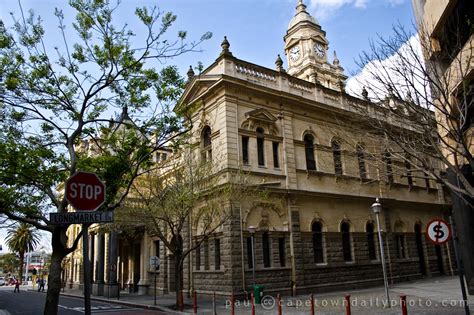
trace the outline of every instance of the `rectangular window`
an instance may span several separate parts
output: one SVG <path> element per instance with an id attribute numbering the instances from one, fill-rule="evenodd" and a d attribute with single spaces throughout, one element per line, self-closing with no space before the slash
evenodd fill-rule
<path id="1" fill-rule="evenodd" d="M 405 247 L 405 236 L 403 235 L 396 235 L 396 242 L 397 256 L 399 259 L 403 259 L 406 258 Z"/>
<path id="2" fill-rule="evenodd" d="M 156 255 L 159 259 L 160 255 L 160 242 L 161 241 L 157 240 L 155 242 L 154 240 L 155 250 L 155 257 Z M 160 266 L 158 265 L 159 266 L 155 269 L 159 270 Z"/>
<path id="3" fill-rule="evenodd" d="M 214 242 L 214 260 L 215 270 L 220 270 L 221 260 L 220 243 L 220 239 L 215 239 Z"/>
<path id="4" fill-rule="evenodd" d="M 279 257 L 280 265 L 281 267 L 285 267 L 286 256 L 285 249 L 285 239 L 284 237 L 280 237 L 278 240 L 279 252 Z"/>
<path id="5" fill-rule="evenodd" d="M 413 179 L 411 169 L 411 165 L 409 161 L 405 161 L 406 174 L 407 178 L 408 185 L 411 187 L 413 186 Z"/>
<path id="6" fill-rule="evenodd" d="M 201 264 L 201 246 L 199 245 L 195 250 L 195 268 L 196 270 L 200 270 Z"/>
<path id="7" fill-rule="evenodd" d="M 390 153 L 386 152 L 383 159 L 386 167 L 386 170 L 387 180 L 389 184 L 393 184 L 394 183 L 394 179 L 392 167 L 392 162 Z"/>
<path id="8" fill-rule="evenodd" d="M 242 160 L 243 164 L 249 164 L 249 153 L 248 151 L 249 137 L 245 136 L 242 136 Z"/>
<path id="9" fill-rule="evenodd" d="M 269 268 L 270 266 L 270 242 L 268 233 L 263 233 L 262 238 L 262 242 L 263 258 L 264 268 Z"/>
<path id="10" fill-rule="evenodd" d="M 207 238 L 204 242 L 204 266 L 205 270 L 209 270 L 210 266 L 209 265 L 209 241 Z"/>
<path id="11" fill-rule="evenodd" d="M 430 180 L 428 174 L 424 172 L 424 176 L 425 184 L 426 188 L 430 188 Z"/>
<path id="12" fill-rule="evenodd" d="M 251 237 L 248 237 L 247 240 L 247 255 L 248 265 L 249 269 L 253 269 L 253 254 L 252 245 L 252 241 Z"/>
<path id="13" fill-rule="evenodd" d="M 273 152 L 274 168 L 279 168 L 279 143 L 277 142 L 273 142 Z"/>

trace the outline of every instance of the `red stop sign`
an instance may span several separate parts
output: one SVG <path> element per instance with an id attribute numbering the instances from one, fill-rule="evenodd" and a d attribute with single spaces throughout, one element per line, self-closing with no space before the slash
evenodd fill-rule
<path id="1" fill-rule="evenodd" d="M 100 180 L 96 174 L 80 171 L 71 176 L 67 181 L 66 184 L 65 196 L 69 203 L 78 211 L 94 211 L 100 207 L 105 201 L 105 184 Z"/>

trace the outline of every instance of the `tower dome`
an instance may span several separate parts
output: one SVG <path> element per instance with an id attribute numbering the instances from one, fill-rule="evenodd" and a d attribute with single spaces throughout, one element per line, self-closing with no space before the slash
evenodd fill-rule
<path id="1" fill-rule="evenodd" d="M 297 11 L 295 15 L 290 22 L 288 26 L 288 30 L 289 30 L 296 25 L 300 23 L 306 22 L 319 25 L 319 24 L 315 18 L 309 14 L 306 10 L 306 6 L 303 2 L 303 0 L 299 0 L 296 9 Z"/>

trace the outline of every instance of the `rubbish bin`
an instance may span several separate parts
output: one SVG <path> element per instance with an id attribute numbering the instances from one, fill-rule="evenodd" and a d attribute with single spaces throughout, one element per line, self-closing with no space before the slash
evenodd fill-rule
<path id="1" fill-rule="evenodd" d="M 261 302 L 263 295 L 263 286 L 259 285 L 255 285 L 254 288 L 254 294 L 255 304 L 261 304 Z"/>

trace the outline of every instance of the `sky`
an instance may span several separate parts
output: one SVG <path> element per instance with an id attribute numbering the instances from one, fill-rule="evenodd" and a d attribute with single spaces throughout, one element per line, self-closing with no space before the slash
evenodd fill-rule
<path id="1" fill-rule="evenodd" d="M 206 68 L 220 55 L 222 39 L 227 36 L 231 51 L 236 58 L 273 69 L 275 60 L 278 54 L 282 55 L 285 69 L 287 64 L 283 49 L 283 37 L 287 30 L 288 24 L 295 13 L 297 0 L 152 0 L 122 0 L 117 16 L 117 24 L 127 23 L 132 29 L 138 27 L 136 18 L 133 13 L 136 6 L 157 6 L 162 11 L 170 11 L 177 15 L 177 20 L 168 33 L 167 38 L 174 39 L 180 30 L 188 31 L 188 40 L 198 40 L 204 32 L 213 32 L 213 37 L 200 45 L 200 51 L 189 53 L 167 61 L 164 63 L 177 65 L 184 77 L 190 65 L 195 66 L 201 61 Z M 413 13 L 410 0 L 304 0 L 308 12 L 316 18 L 324 31 L 329 42 L 329 52 L 336 50 L 340 63 L 349 77 L 356 75 L 359 70 L 356 61 L 361 53 L 369 50 L 369 41 L 380 36 L 387 37 L 391 35 L 393 25 L 399 24 L 413 30 Z M 25 12 L 31 9 L 42 18 L 46 33 L 48 46 L 61 48 L 62 44 L 57 27 L 57 18 L 53 15 L 55 7 L 63 9 L 66 23 L 74 18 L 74 13 L 67 5 L 67 0 L 22 0 L 21 4 Z M 12 26 L 13 22 L 10 12 L 19 17 L 19 6 L 17 0 L 0 0 L 0 18 L 7 28 Z M 4 237 L 5 231 L 0 231 L 0 243 L 5 253 Z M 69 26 L 67 31 L 71 32 L 73 27 Z"/>

